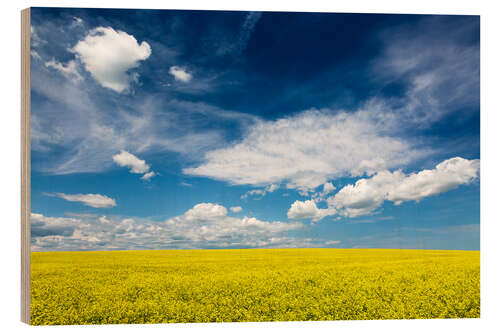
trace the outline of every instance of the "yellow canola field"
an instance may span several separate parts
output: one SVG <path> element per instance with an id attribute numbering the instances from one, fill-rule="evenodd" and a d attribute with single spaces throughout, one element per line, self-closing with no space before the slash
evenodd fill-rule
<path id="1" fill-rule="evenodd" d="M 480 317 L 480 251 L 399 250 L 351 249 L 248 249 L 244 250 L 184 250 L 73 252 L 32 252 L 32 288 L 31 321 L 33 325 L 77 324 L 195 322 L 343 320 L 425 318 L 461 318 Z"/>

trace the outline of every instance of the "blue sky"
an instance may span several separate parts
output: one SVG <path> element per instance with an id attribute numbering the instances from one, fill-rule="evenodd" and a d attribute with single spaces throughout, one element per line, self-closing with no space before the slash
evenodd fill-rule
<path id="1" fill-rule="evenodd" d="M 479 16 L 439 16 L 305 13 L 32 8 L 31 45 L 32 249 L 36 251 L 65 250 L 291 247 L 479 249 L 479 161 L 480 157 L 479 64 Z"/>

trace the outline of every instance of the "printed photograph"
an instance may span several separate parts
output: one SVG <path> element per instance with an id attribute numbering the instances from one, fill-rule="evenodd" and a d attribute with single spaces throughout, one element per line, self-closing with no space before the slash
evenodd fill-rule
<path id="1" fill-rule="evenodd" d="M 452 15 L 372 14 L 224 11 L 55 8 L 31 8 L 30 62 L 31 98 L 30 138 L 31 164 L 31 325 L 52 325 L 412 319 L 480 318 L 480 16 Z"/>

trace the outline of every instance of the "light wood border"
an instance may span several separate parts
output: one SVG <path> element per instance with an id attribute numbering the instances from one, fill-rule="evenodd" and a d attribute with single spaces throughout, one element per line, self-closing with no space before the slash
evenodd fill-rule
<path id="1" fill-rule="evenodd" d="M 30 21 L 30 8 L 21 11 L 21 321 L 30 325 L 31 282 L 30 257 L 30 162 L 30 34 L 31 30 Z"/>

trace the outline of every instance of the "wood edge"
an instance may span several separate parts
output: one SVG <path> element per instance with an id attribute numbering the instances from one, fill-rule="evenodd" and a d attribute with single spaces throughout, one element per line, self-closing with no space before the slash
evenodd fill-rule
<path id="1" fill-rule="evenodd" d="M 31 292 L 30 245 L 30 143 L 30 37 L 31 33 L 30 16 L 30 7 L 21 11 L 21 321 L 30 325 Z"/>

